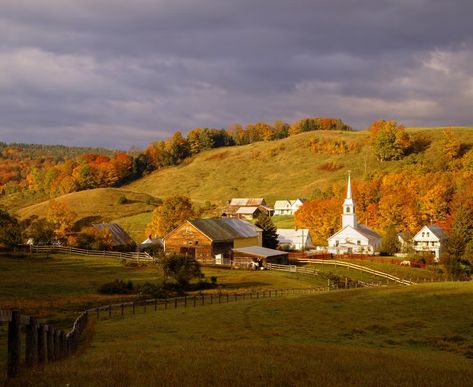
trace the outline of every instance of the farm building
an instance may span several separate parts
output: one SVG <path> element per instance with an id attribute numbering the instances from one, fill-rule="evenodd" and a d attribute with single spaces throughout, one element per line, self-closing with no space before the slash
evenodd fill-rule
<path id="1" fill-rule="evenodd" d="M 306 199 L 302 199 L 298 198 L 294 200 L 277 200 L 274 205 L 274 214 L 277 215 L 294 215 L 297 210 L 302 206 Z"/>
<path id="2" fill-rule="evenodd" d="M 290 249 L 300 250 L 313 248 L 314 246 L 311 239 L 309 229 L 277 229 L 279 247 L 286 247 Z"/>
<path id="3" fill-rule="evenodd" d="M 98 230 L 103 231 L 107 231 L 110 233 L 112 241 L 112 248 L 130 248 L 135 246 L 136 244 L 132 238 L 128 234 L 120 225 L 113 223 L 103 223 L 101 224 L 93 224 L 92 226 Z"/>
<path id="4" fill-rule="evenodd" d="M 153 238 L 150 234 L 149 237 L 138 245 L 139 250 L 141 251 L 146 250 L 153 247 L 160 246 L 162 247 L 163 245 L 163 240 L 160 238 Z"/>
<path id="5" fill-rule="evenodd" d="M 445 248 L 446 243 L 448 239 L 447 233 L 438 225 L 434 224 L 430 224 L 423 227 L 413 238 L 414 250 L 418 253 L 424 253 L 426 252 L 432 254 L 434 257 L 435 261 L 439 261 L 439 259 Z"/>
<path id="6" fill-rule="evenodd" d="M 262 230 L 249 222 L 235 218 L 212 218 L 208 219 L 188 220 L 165 236 L 164 241 L 165 254 L 182 254 L 190 256 L 201 262 L 206 263 L 214 262 L 221 263 L 230 259 L 232 248 L 252 246 L 261 246 L 262 242 Z"/>
<path id="7" fill-rule="evenodd" d="M 234 248 L 232 250 L 232 266 L 240 268 L 249 268 L 264 267 L 267 263 L 282 264 L 288 264 L 288 253 L 283 251 L 271 249 L 259 246 L 248 246 L 250 247 Z"/>
<path id="8" fill-rule="evenodd" d="M 250 219 L 255 219 L 262 213 L 266 213 L 272 216 L 274 212 L 274 210 L 268 206 L 263 198 L 233 198 L 229 203 L 222 211 L 222 217 L 232 217 Z"/>
<path id="9" fill-rule="evenodd" d="M 343 204 L 342 221 L 342 229 L 330 237 L 328 239 L 328 252 L 335 254 L 374 254 L 376 250 L 378 250 L 381 245 L 381 236 L 367 226 L 357 223 L 357 220 L 355 210 L 355 204 L 352 198 L 351 191 L 351 187 L 350 174 L 348 177 L 347 191 L 347 195 Z"/>

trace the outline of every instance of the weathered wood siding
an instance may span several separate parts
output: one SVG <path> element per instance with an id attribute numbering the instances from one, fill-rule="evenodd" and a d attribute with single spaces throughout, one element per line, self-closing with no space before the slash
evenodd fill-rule
<path id="1" fill-rule="evenodd" d="M 191 250 L 195 252 L 194 256 L 198 261 L 207 260 L 212 258 L 212 241 L 199 230 L 190 223 L 186 222 L 174 230 L 165 237 L 165 254 L 181 254 L 186 253 L 191 254 Z"/>

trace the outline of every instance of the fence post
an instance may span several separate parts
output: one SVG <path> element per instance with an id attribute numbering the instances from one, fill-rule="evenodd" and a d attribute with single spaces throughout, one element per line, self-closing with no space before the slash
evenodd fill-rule
<path id="1" fill-rule="evenodd" d="M 156 297 L 154 300 L 154 310 L 157 311 L 158 303 L 158 301 Z"/>
<path id="2" fill-rule="evenodd" d="M 210 294 L 210 304 L 213 304 L 213 296 L 214 295 Z"/>
<path id="3" fill-rule="evenodd" d="M 123 318 L 124 314 L 124 308 L 125 306 L 122 302 L 121 307 L 121 315 Z"/>
<path id="4" fill-rule="evenodd" d="M 178 305 L 178 301 L 177 297 L 174 297 L 174 305 L 175 309 L 176 309 Z"/>
<path id="5" fill-rule="evenodd" d="M 201 302 L 203 306 L 205 303 L 205 297 L 202 293 L 201 298 Z"/>
<path id="6" fill-rule="evenodd" d="M 54 332 L 54 360 L 56 361 L 61 359 L 60 337 L 60 333 L 61 333 L 59 330 L 55 329 Z"/>
<path id="7" fill-rule="evenodd" d="M 239 300 L 238 299 L 238 295 L 239 294 L 235 293 L 235 301 Z"/>
<path id="8" fill-rule="evenodd" d="M 30 317 L 29 322 L 26 326 L 25 354 L 25 363 L 26 367 L 32 367 L 36 365 L 38 360 L 38 332 L 37 321 L 35 317 Z"/>
<path id="9" fill-rule="evenodd" d="M 51 362 L 55 360 L 55 348 L 54 350 L 55 342 L 54 338 L 55 336 L 54 328 L 50 325 L 48 325 L 47 336 L 47 356 L 48 362 Z"/>
<path id="10" fill-rule="evenodd" d="M 110 319 L 112 316 L 112 305 L 109 305 L 108 310 L 108 314 Z"/>
<path id="11" fill-rule="evenodd" d="M 229 295 L 227 292 L 226 296 L 227 304 L 229 301 Z"/>
<path id="12" fill-rule="evenodd" d="M 15 310 L 16 311 L 12 311 L 11 320 L 8 325 L 8 349 L 7 372 L 7 377 L 14 377 L 18 374 L 20 362 L 20 352 L 21 348 L 20 329 L 21 317 L 20 312 Z"/>
<path id="13" fill-rule="evenodd" d="M 196 307 L 196 297 L 194 294 L 193 301 L 193 307 Z"/>
<path id="14" fill-rule="evenodd" d="M 184 296 L 184 307 L 187 308 L 187 296 Z"/>
<path id="15" fill-rule="evenodd" d="M 132 304 L 132 311 L 133 315 L 134 315 L 136 311 L 135 310 L 135 301 L 133 301 Z"/>
<path id="16" fill-rule="evenodd" d="M 167 307 L 168 301 L 167 297 L 165 297 L 164 304 L 164 309 L 167 310 L 167 309 L 168 305 Z"/>
<path id="17" fill-rule="evenodd" d="M 46 332 L 44 324 L 39 324 L 38 329 L 38 363 L 40 364 L 44 364 L 46 359 Z"/>

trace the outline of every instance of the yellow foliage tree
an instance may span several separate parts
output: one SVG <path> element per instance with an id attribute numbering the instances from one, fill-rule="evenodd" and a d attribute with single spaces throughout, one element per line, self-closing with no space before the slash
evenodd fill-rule
<path id="1" fill-rule="evenodd" d="M 53 225 L 56 238 L 65 239 L 67 235 L 71 230 L 74 222 L 78 215 L 68 207 L 64 202 L 52 199 L 49 203 L 49 207 L 47 216 L 47 220 Z"/>

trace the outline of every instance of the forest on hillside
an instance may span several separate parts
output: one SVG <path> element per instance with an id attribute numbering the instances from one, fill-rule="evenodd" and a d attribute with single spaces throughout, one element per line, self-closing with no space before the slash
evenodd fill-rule
<path id="1" fill-rule="evenodd" d="M 321 130 L 339 130 L 348 131 L 353 129 L 339 119 L 314 117 L 301 119 L 291 124 L 278 120 L 272 125 L 262 122 L 246 125 L 232 124 L 227 129 L 201 128 L 191 129 L 185 138 L 179 130 L 168 139 L 150 143 L 144 152 L 131 152 L 115 151 L 98 148 L 67 147 L 58 145 L 12 144 L 0 143 L 0 194 L 6 195 L 17 192 L 43 193 L 53 197 L 77 191 L 94 188 L 115 187 L 122 185 L 160 168 L 181 164 L 185 160 L 207 149 L 248 144 L 260 141 L 273 141 L 303 132 Z"/>

